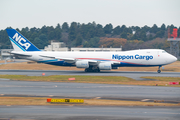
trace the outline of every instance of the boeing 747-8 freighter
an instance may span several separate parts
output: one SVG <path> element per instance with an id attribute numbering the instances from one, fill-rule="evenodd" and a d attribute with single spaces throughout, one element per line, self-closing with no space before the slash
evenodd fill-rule
<path id="1" fill-rule="evenodd" d="M 19 57 L 20 58 L 36 61 L 39 63 L 43 63 L 48 64 L 60 66 L 74 66 L 78 68 L 85 68 L 85 72 L 100 72 L 100 70 L 107 70 L 116 69 L 119 67 L 147 67 L 158 66 L 158 71 L 156 72 L 160 73 L 161 72 L 160 67 L 161 69 L 161 66 L 169 64 L 174 62 L 178 59 L 176 57 L 170 54 L 163 50 L 159 49 L 150 49 L 134 50 L 118 52 L 68 52 L 70 51 L 64 52 L 59 52 L 53 51 L 55 52 L 42 51 L 40 50 L 27 39 L 22 35 L 14 29 L 6 29 L 7 32 L 14 49 L 11 53 L 12 54 Z"/>

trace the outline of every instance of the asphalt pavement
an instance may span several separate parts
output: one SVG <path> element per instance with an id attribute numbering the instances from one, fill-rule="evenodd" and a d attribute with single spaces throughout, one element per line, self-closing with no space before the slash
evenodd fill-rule
<path id="1" fill-rule="evenodd" d="M 113 99 L 125 100 L 129 100 L 131 101 L 135 100 L 140 101 L 164 100 L 165 102 L 178 103 L 180 102 L 180 88 L 178 87 L 147 86 L 123 85 L 101 84 L 74 83 L 47 82 L 16 81 L 5 79 L 0 79 L 0 96 L 26 96 L 55 97 L 83 98 Z M 162 107 L 152 106 L 140 107 L 136 106 L 132 107 L 128 106 L 124 107 L 96 106 L 76 106 L 70 105 L 72 106 L 0 106 L 0 119 L 6 120 L 13 119 L 23 119 L 50 120 L 48 119 L 57 120 L 145 120 L 179 120 L 180 116 L 180 107 Z M 155 72 L 125 72 L 107 71 L 103 71 L 100 73 L 86 73 L 83 71 L 61 71 L 25 70 L 0 70 L 0 74 L 13 74 L 20 75 L 41 76 L 44 72 L 46 76 L 51 75 L 92 75 L 97 76 L 101 75 L 108 76 L 124 76 L 133 78 L 137 80 L 147 80 L 140 78 L 142 76 L 163 76 L 180 77 L 180 74 L 175 72 L 163 72 L 159 74 Z"/>
<path id="2" fill-rule="evenodd" d="M 97 107 L 91 106 L 0 106 L 0 118 L 4 120 L 17 119 L 22 119 L 29 120 L 33 119 L 40 120 L 179 120 L 180 116 L 180 108 L 174 107 L 123 107 L 105 107 L 95 106 Z"/>
<path id="3" fill-rule="evenodd" d="M 37 76 L 41 76 L 44 72 L 46 76 L 53 75 L 82 75 L 99 76 L 123 76 L 135 79 L 136 80 L 148 80 L 140 77 L 147 76 L 151 76 L 168 77 L 180 77 L 180 73 L 178 72 L 163 72 L 159 73 L 155 72 L 141 72 L 125 71 L 102 71 L 98 73 L 90 72 L 89 73 L 82 71 L 66 71 L 58 70 L 60 71 L 54 70 L 0 70 L 0 74 L 5 74 L 16 75 L 20 75 Z"/>
<path id="4" fill-rule="evenodd" d="M 124 98 L 129 99 L 143 99 L 163 100 L 176 101 L 180 101 L 180 88 L 178 87 L 171 87 L 151 86 L 145 86 L 127 85 L 123 85 L 103 84 L 99 84 L 79 83 L 71 83 L 51 82 L 41 82 L 21 81 L 17 81 L 5 80 L 1 79 L 0 82 L 0 95 L 20 95 L 41 96 L 46 96 L 67 97 L 74 97 L 93 98 L 98 97 L 103 98 L 116 99 L 120 99 Z"/>

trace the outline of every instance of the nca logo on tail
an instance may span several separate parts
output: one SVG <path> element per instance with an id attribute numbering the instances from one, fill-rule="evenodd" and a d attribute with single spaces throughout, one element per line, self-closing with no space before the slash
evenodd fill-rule
<path id="1" fill-rule="evenodd" d="M 25 47 L 26 51 L 31 45 L 31 44 L 26 42 L 26 40 L 22 37 L 17 35 L 19 34 L 17 33 L 13 36 L 13 40 L 14 38 L 20 45 Z"/>

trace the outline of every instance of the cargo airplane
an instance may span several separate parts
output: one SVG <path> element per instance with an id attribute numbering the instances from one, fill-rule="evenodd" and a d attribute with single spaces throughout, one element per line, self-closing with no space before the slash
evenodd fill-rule
<path id="1" fill-rule="evenodd" d="M 71 51 L 63 52 L 59 52 L 55 51 L 51 52 L 47 51 L 42 51 L 40 50 L 27 39 L 17 31 L 14 29 L 6 29 L 7 32 L 10 40 L 14 49 L 11 53 L 12 54 L 19 57 L 20 58 L 35 61 L 39 63 L 43 63 L 52 65 L 63 66 L 74 66 L 78 68 L 85 68 L 85 72 L 100 72 L 100 70 L 105 70 L 118 69 L 118 67 L 147 67 L 158 66 L 158 71 L 156 72 L 160 73 L 161 72 L 160 68 L 164 65 L 166 65 L 174 62 L 178 59 L 176 57 L 170 54 L 163 50 L 159 49 L 150 49 L 134 50 L 118 52 L 69 52 Z"/>

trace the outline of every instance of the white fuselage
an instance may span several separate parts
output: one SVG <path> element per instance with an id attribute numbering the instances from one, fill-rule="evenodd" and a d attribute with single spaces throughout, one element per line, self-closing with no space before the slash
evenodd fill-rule
<path id="1" fill-rule="evenodd" d="M 178 59 L 177 58 L 168 53 L 163 50 L 159 49 L 144 49 L 142 50 L 136 50 L 117 52 L 50 52 L 44 51 L 24 52 L 19 52 L 13 51 L 12 53 L 25 55 L 29 55 L 28 57 L 24 56 L 19 56 L 22 58 L 39 62 L 56 65 L 63 66 L 72 66 L 75 64 L 71 64 L 71 62 L 67 64 L 65 64 L 66 60 L 63 59 L 67 59 L 67 61 L 71 59 L 73 59 L 76 61 L 90 61 L 107 62 L 111 62 L 113 67 L 113 65 L 117 67 L 126 66 L 160 66 L 164 65 L 169 64 L 176 61 Z M 115 63 L 117 64 L 112 64 Z"/>

